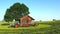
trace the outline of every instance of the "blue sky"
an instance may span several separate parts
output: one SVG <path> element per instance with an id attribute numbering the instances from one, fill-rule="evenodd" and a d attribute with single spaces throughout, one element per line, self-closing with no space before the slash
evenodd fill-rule
<path id="1" fill-rule="evenodd" d="M 23 3 L 28 7 L 29 7 L 30 14 L 28 14 L 36 20 L 36 21 L 41 20 L 49 20 L 56 19 L 60 19 L 60 0 L 0 0 L 0 21 L 4 19 L 4 14 L 5 16 L 6 9 L 13 5 L 13 4 L 17 2 L 22 3 Z"/>

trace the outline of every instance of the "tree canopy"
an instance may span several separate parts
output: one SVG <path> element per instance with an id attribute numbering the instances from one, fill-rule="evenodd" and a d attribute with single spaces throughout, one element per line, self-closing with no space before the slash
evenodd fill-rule
<path id="1" fill-rule="evenodd" d="M 23 4 L 18 3 L 14 3 L 11 7 L 7 9 L 5 15 L 4 16 L 4 20 L 8 22 L 11 21 L 13 21 L 13 19 L 20 18 L 24 16 L 29 14 L 29 9 L 26 5 L 22 3 Z"/>

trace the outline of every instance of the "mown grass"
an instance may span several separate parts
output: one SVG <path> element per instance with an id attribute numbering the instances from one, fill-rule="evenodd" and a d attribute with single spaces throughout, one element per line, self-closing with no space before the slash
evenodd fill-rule
<path id="1" fill-rule="evenodd" d="M 42 22 L 37 24 L 40 24 L 37 26 L 32 27 L 34 26 L 27 27 L 23 27 L 15 28 L 8 28 L 0 27 L 0 34 L 60 34 L 60 21 L 52 21 L 50 22 L 46 22 L 42 23 Z M 2 25 L 1 24 L 1 26 L 2 26 Z"/>
<path id="2" fill-rule="evenodd" d="M 39 28 L 43 28 L 50 27 L 52 25 L 40 24 L 36 26 L 24 27 L 20 27 L 16 29 L 32 29 Z M 7 23 L 9 22 L 0 22 L 0 29 L 11 29 L 7 27 L 11 26 L 8 24 L 13 24 L 13 22 Z M 38 24 L 38 23 L 37 22 L 37 24 Z M 5 24 L 6 24 L 6 25 L 5 26 Z M 15 29 L 15 28 L 14 27 L 14 29 Z"/>

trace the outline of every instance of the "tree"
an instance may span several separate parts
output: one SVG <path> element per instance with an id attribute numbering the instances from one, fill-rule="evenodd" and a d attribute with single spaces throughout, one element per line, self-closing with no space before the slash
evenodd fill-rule
<path id="1" fill-rule="evenodd" d="M 13 21 L 13 19 L 20 18 L 24 16 L 29 14 L 29 9 L 25 4 L 15 3 L 10 7 L 10 8 L 6 10 L 6 14 L 4 15 L 4 19 L 6 22 Z"/>
<path id="2" fill-rule="evenodd" d="M 42 22 L 42 20 L 39 21 Z"/>
<path id="3" fill-rule="evenodd" d="M 9 8 L 8 10 L 7 8 L 6 13 L 4 17 L 4 20 L 7 22 L 11 21 L 10 22 L 14 19 L 12 18 L 13 16 L 11 14 Z"/>
<path id="4" fill-rule="evenodd" d="M 53 19 L 53 21 L 56 21 L 56 19 Z"/>

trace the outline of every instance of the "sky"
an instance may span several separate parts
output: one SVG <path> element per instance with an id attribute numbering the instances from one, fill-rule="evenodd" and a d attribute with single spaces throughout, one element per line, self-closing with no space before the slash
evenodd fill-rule
<path id="1" fill-rule="evenodd" d="M 1 22 L 4 18 L 4 17 L 6 10 L 7 9 L 15 3 L 17 2 L 22 3 L 24 3 L 29 9 L 30 14 L 29 15 L 37 21 L 42 20 L 50 20 L 55 19 L 59 20 L 60 18 L 60 0 L 0 0 L 0 20 Z"/>

